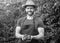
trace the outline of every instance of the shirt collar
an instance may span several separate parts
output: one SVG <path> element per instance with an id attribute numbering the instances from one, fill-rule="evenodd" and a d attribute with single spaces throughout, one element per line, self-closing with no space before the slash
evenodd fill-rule
<path id="1" fill-rule="evenodd" d="M 31 16 L 27 15 L 27 19 L 32 20 L 33 18 L 33 16 Z"/>

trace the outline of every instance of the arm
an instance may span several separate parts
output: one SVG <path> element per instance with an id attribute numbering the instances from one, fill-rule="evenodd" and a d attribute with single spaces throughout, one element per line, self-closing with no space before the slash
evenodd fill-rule
<path id="1" fill-rule="evenodd" d="M 37 29 L 39 33 L 38 35 L 32 36 L 30 37 L 33 39 L 40 39 L 44 38 L 44 30 L 45 26 L 42 20 L 40 19 L 42 18 L 38 18 L 36 22 L 37 22 L 37 26 L 38 28 Z"/>
<path id="2" fill-rule="evenodd" d="M 21 38 L 25 35 L 20 34 L 21 27 L 19 26 L 17 26 L 15 32 L 16 39 L 17 38 Z"/>
<path id="3" fill-rule="evenodd" d="M 35 36 L 31 36 L 32 39 L 40 39 L 44 37 L 44 28 L 40 27 L 38 29 L 39 34 Z"/>

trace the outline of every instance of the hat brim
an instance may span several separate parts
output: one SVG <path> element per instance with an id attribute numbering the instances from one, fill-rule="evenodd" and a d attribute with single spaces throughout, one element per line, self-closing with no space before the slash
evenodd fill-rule
<path id="1" fill-rule="evenodd" d="M 36 5 L 24 5 L 21 7 L 26 8 L 28 6 L 34 6 L 32 7 L 36 8 L 38 7 Z"/>

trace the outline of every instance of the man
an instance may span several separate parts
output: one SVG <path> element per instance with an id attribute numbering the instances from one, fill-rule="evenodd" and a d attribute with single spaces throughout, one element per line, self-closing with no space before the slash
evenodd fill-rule
<path id="1" fill-rule="evenodd" d="M 38 40 L 42 39 L 44 36 L 44 26 L 42 20 L 41 21 L 40 17 L 35 17 L 34 14 L 35 10 L 36 12 L 37 6 L 32 2 L 34 1 L 28 0 L 24 6 L 23 4 L 23 9 L 24 7 L 27 15 L 28 16 L 20 18 L 17 22 L 16 31 L 15 29 L 15 34 L 16 38 L 17 38 L 21 39 L 21 43 L 39 43 Z"/>

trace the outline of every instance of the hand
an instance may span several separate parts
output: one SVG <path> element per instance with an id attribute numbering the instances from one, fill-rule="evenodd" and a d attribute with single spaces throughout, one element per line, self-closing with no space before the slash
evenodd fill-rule
<path id="1" fill-rule="evenodd" d="M 27 38 L 27 35 L 26 33 L 23 37 L 22 35 L 22 39 L 24 42 Z"/>
<path id="2" fill-rule="evenodd" d="M 32 38 L 31 39 L 31 35 L 29 35 L 25 34 L 22 38 L 23 41 L 30 42 Z"/>
<path id="3" fill-rule="evenodd" d="M 27 37 L 26 42 L 30 42 L 32 40 L 31 35 L 27 35 Z"/>
<path id="4" fill-rule="evenodd" d="M 31 40 L 31 35 L 28 35 L 27 38 L 29 40 Z"/>

